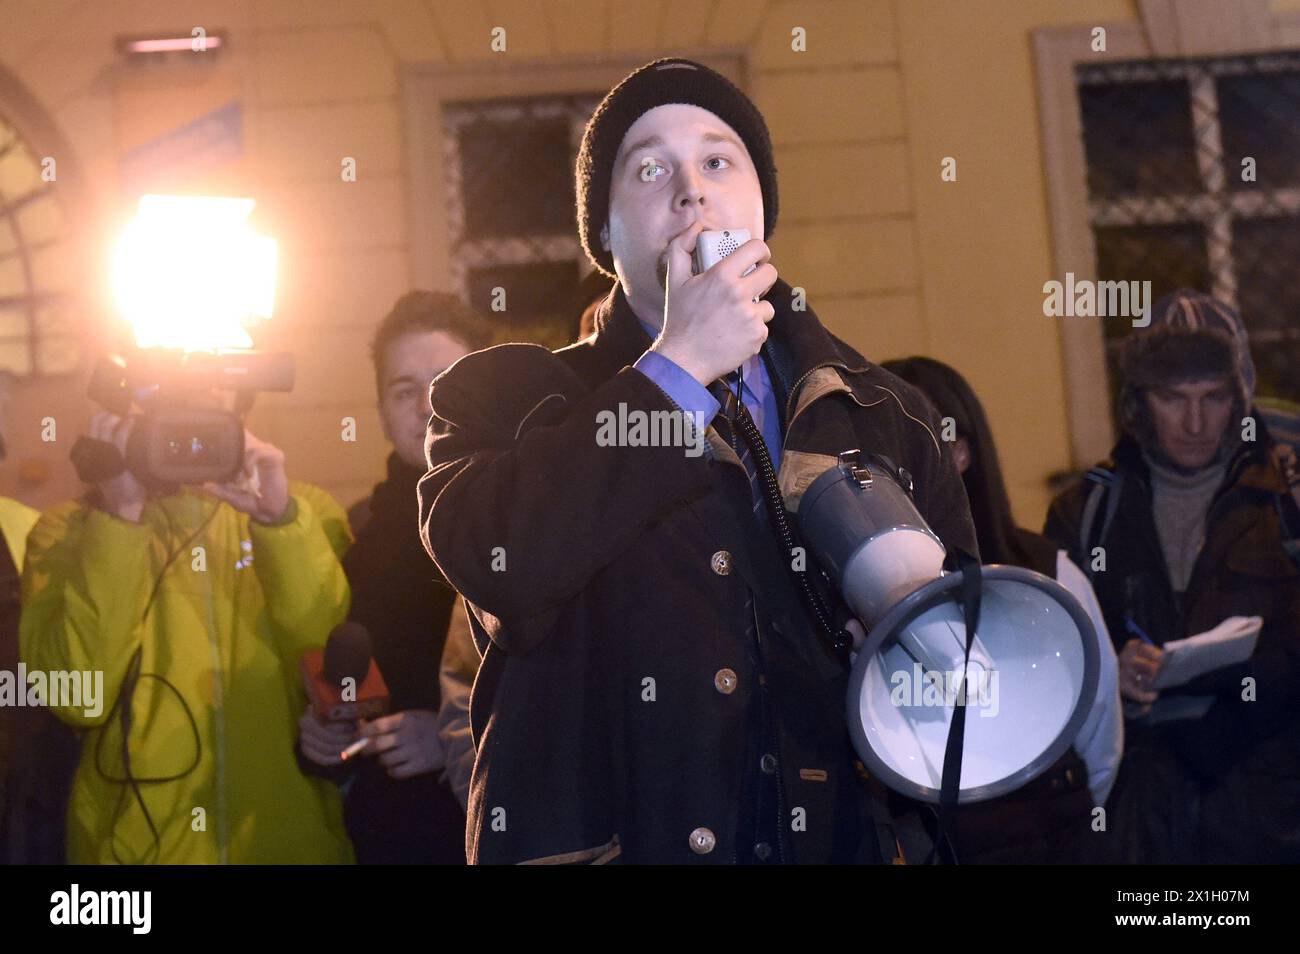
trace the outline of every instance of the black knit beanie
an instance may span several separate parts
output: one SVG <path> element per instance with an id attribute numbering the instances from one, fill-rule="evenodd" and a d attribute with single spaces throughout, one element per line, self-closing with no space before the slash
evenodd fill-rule
<path id="1" fill-rule="evenodd" d="M 608 217 L 610 185 L 614 160 L 628 129 L 647 111 L 665 104 L 692 104 L 714 113 L 738 133 L 750 154 L 760 185 L 764 207 L 764 240 L 771 237 L 778 214 L 777 178 L 770 137 L 763 116 L 743 92 L 722 75 L 697 62 L 680 58 L 664 58 L 650 63 L 632 72 L 610 91 L 596 109 L 586 127 L 576 163 L 576 193 L 577 217 L 581 244 L 592 262 L 611 278 L 615 277 L 612 255 L 602 247 L 599 234 Z"/>

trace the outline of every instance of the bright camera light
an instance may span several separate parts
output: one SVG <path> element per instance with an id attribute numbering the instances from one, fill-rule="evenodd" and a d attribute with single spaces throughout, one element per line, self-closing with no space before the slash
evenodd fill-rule
<path id="1" fill-rule="evenodd" d="M 252 347 L 248 329 L 272 315 L 278 247 L 274 240 L 255 234 L 246 221 L 256 202 L 246 198 L 145 195 L 140 201 L 136 217 L 125 229 L 115 253 L 113 276 L 117 304 L 132 326 L 138 346 L 172 348 L 194 351 Z"/>

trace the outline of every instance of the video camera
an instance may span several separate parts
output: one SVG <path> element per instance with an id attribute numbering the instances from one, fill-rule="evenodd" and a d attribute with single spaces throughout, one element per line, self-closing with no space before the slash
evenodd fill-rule
<path id="1" fill-rule="evenodd" d="M 237 350 L 208 352 L 158 348 L 137 349 L 127 358 L 113 354 L 98 361 L 87 391 L 94 403 L 124 418 L 135 417 L 124 456 L 113 443 L 81 436 L 70 453 L 79 478 L 86 483 L 100 483 L 128 470 L 146 486 L 157 487 L 228 480 L 242 468 L 245 447 L 243 419 L 258 391 L 291 391 L 294 383 L 294 363 L 292 354 Z M 205 399 L 213 390 L 236 392 L 236 405 L 233 411 L 211 406 Z"/>

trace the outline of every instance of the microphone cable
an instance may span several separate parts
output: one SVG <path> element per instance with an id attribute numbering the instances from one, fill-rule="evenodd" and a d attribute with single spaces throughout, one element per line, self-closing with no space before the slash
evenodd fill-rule
<path id="1" fill-rule="evenodd" d="M 738 383 L 731 417 L 732 433 L 743 438 L 749 446 L 765 502 L 778 542 L 790 560 L 787 564 L 808 609 L 816 622 L 819 633 L 838 658 L 847 666 L 853 638 L 843 627 L 835 624 L 832 612 L 821 593 L 817 590 L 807 572 L 794 569 L 794 552 L 798 545 L 793 527 L 788 519 L 775 470 L 764 439 L 741 397 L 743 386 L 743 364 L 735 373 Z"/>

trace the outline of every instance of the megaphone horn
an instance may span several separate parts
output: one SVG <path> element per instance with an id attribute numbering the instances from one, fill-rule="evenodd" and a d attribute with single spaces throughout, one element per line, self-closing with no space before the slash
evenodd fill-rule
<path id="1" fill-rule="evenodd" d="M 850 735 L 863 764 L 888 786 L 912 798 L 939 803 L 948 733 L 956 707 L 966 706 L 958 801 L 963 804 L 996 797 L 1020 787 L 1054 763 L 1075 740 L 1095 698 L 1099 675 L 1099 653 L 1091 620 L 1079 602 L 1055 580 L 1021 567 L 988 566 L 979 573 L 979 624 L 967 655 L 962 573 L 944 573 L 945 547 L 924 521 L 900 481 L 906 474 L 886 459 L 848 450 L 810 484 L 799 502 L 798 519 L 805 543 L 836 583 L 849 607 L 865 624 L 869 633 L 852 667 L 846 704 Z"/>

